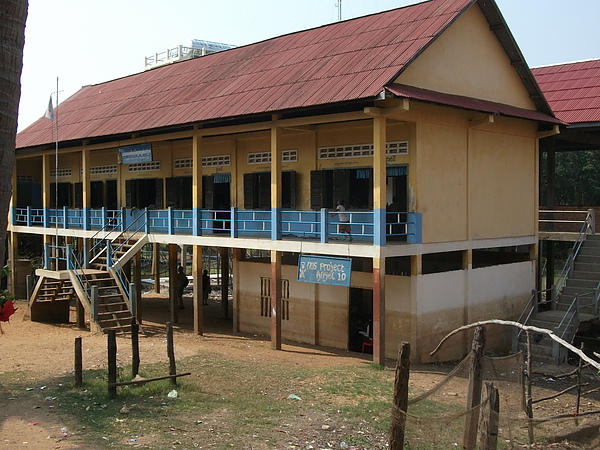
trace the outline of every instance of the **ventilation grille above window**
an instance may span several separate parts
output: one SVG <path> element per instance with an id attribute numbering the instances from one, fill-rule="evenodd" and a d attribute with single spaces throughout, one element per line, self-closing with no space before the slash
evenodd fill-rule
<path id="1" fill-rule="evenodd" d="M 179 159 L 175 159 L 174 162 L 174 169 L 180 169 L 193 168 L 193 159 L 191 158 L 183 158 Z"/>
<path id="2" fill-rule="evenodd" d="M 34 182 L 34 178 L 33 175 L 17 175 L 17 182 L 32 183 Z"/>
<path id="3" fill-rule="evenodd" d="M 271 152 L 260 152 L 256 153 L 252 153 L 248 154 L 248 164 L 255 164 L 270 163 L 271 161 Z"/>
<path id="4" fill-rule="evenodd" d="M 50 177 L 52 178 L 56 178 L 58 174 L 58 178 L 64 177 L 68 177 L 72 175 L 72 171 L 71 168 L 66 168 L 62 169 L 51 169 L 50 172 Z"/>
<path id="5" fill-rule="evenodd" d="M 258 152 L 248 154 L 248 164 L 262 164 L 271 163 L 271 152 Z M 297 149 L 292 149 L 288 150 L 282 150 L 282 157 L 281 161 L 285 163 L 288 162 L 297 162 L 298 158 L 298 153 Z"/>
<path id="6" fill-rule="evenodd" d="M 230 155 L 217 155 L 215 156 L 207 156 L 202 158 L 202 167 L 228 166 L 230 166 Z"/>
<path id="7" fill-rule="evenodd" d="M 94 166 L 90 167 L 90 174 L 94 175 L 99 174 L 113 174 L 117 173 L 117 165 L 115 164 L 113 165 Z"/>
<path id="8" fill-rule="evenodd" d="M 152 161 L 148 162 L 134 163 L 128 165 L 128 171 L 131 172 L 154 171 L 160 170 L 160 161 Z"/>
<path id="9" fill-rule="evenodd" d="M 329 147 L 319 147 L 319 159 L 349 158 L 364 157 L 372 156 L 374 151 L 374 144 L 358 144 L 354 145 Z M 408 141 L 395 141 L 386 143 L 386 154 L 391 155 L 408 155 Z"/>

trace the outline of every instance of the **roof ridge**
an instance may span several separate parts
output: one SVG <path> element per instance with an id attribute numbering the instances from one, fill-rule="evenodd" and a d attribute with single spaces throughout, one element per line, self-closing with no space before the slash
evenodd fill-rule
<path id="1" fill-rule="evenodd" d="M 532 67 L 531 69 L 533 70 L 553 67 L 570 65 L 579 64 L 590 62 L 600 62 L 600 58 L 589 58 L 591 59 L 578 60 L 569 62 L 555 63 L 546 65 L 536 66 Z"/>

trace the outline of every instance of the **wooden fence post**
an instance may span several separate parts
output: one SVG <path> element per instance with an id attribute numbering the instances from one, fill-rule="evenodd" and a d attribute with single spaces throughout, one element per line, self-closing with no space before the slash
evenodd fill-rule
<path id="1" fill-rule="evenodd" d="M 475 448 L 477 436 L 478 416 L 472 409 L 479 405 L 481 401 L 482 377 L 482 371 L 484 351 L 486 337 L 485 336 L 485 328 L 479 324 L 475 329 L 472 346 L 472 361 L 469 373 L 469 383 L 467 397 L 467 413 L 465 417 L 465 425 L 463 439 L 463 449 L 471 450 Z"/>
<path id="2" fill-rule="evenodd" d="M 115 384 L 117 380 L 117 351 L 116 334 L 116 330 L 108 330 L 108 393 L 110 398 L 116 398 L 117 388 Z"/>
<path id="3" fill-rule="evenodd" d="M 408 405 L 408 387 L 410 367 L 410 343 L 403 341 L 400 347 L 396 366 L 392 415 L 389 442 L 389 448 L 392 450 L 402 450 L 404 443 L 406 416 Z"/>
<path id="4" fill-rule="evenodd" d="M 487 382 L 484 384 L 482 396 L 483 398 L 481 413 L 479 419 L 479 450 L 494 450 L 497 448 L 499 417 L 499 393 L 492 383 Z"/>
<path id="5" fill-rule="evenodd" d="M 526 332 L 527 353 L 526 360 L 526 367 L 524 376 L 525 386 L 525 411 L 528 418 L 528 433 L 529 445 L 533 444 L 534 440 L 533 423 L 531 419 L 533 419 L 532 384 L 532 358 L 531 335 L 530 331 L 528 329 Z"/>
<path id="6" fill-rule="evenodd" d="M 135 317 L 132 317 L 131 322 L 131 332 L 132 354 L 132 378 L 134 378 L 138 375 L 139 371 L 140 362 L 139 343 L 139 325 Z"/>
<path id="7" fill-rule="evenodd" d="M 166 323 L 167 331 L 167 352 L 169 360 L 169 375 L 176 375 L 176 365 L 174 352 L 173 335 L 173 327 L 170 321 Z M 172 386 L 177 386 L 177 381 L 175 377 L 172 377 L 170 380 Z"/>
<path id="8" fill-rule="evenodd" d="M 75 388 L 82 388 L 82 338 L 78 336 L 75 340 L 75 350 L 74 348 L 75 354 L 74 353 L 75 361 L 74 368 L 75 376 Z"/>

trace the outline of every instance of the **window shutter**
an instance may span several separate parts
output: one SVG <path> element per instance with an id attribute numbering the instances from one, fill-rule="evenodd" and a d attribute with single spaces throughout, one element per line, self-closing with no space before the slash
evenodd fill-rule
<path id="1" fill-rule="evenodd" d="M 153 179 L 155 180 L 155 188 L 156 192 L 155 197 L 155 208 L 158 209 L 162 209 L 163 207 L 163 180 L 162 178 Z"/>
<path id="2" fill-rule="evenodd" d="M 184 177 L 180 177 L 181 183 L 181 196 L 179 204 L 180 209 L 192 210 L 192 187 L 193 181 L 192 176 L 186 176 Z"/>
<path id="3" fill-rule="evenodd" d="M 203 176 L 203 187 L 204 207 L 209 210 L 213 210 L 215 202 L 214 201 L 214 179 L 212 175 L 207 176 Z"/>
<path id="4" fill-rule="evenodd" d="M 90 207 L 94 209 L 98 209 L 102 207 L 104 203 L 103 201 L 104 185 L 102 181 L 90 181 Z"/>
<path id="5" fill-rule="evenodd" d="M 78 182 L 74 184 L 74 208 L 77 209 L 82 209 L 83 207 L 83 184 L 82 182 Z"/>
<path id="6" fill-rule="evenodd" d="M 316 210 L 320 210 L 323 206 L 323 171 L 310 171 L 310 185 L 311 187 L 310 191 L 311 209 Z"/>
<path id="7" fill-rule="evenodd" d="M 373 192 L 374 187 L 373 180 L 374 176 L 373 169 L 369 167 L 369 200 L 368 209 L 372 211 L 373 210 L 374 200 L 374 190 Z"/>
<path id="8" fill-rule="evenodd" d="M 296 205 L 296 171 L 286 171 L 282 173 L 282 208 L 295 209 Z"/>
<path id="9" fill-rule="evenodd" d="M 254 195 L 255 190 L 254 187 L 254 182 L 255 178 L 254 173 L 244 173 L 244 209 L 250 210 L 255 208 Z"/>
<path id="10" fill-rule="evenodd" d="M 110 179 L 105 181 L 105 196 L 103 202 L 100 206 L 104 206 L 111 210 L 115 210 L 119 207 L 117 187 L 117 180 L 113 179 Z"/>
<path id="11" fill-rule="evenodd" d="M 134 192 L 136 184 L 132 181 L 134 180 L 126 180 L 126 208 L 132 208 L 137 205 L 134 204 L 134 200 L 136 197 Z"/>
<path id="12" fill-rule="evenodd" d="M 168 207 L 179 208 L 178 202 L 180 187 L 177 178 L 170 177 L 165 179 L 166 189 L 166 206 Z"/>
<path id="13" fill-rule="evenodd" d="M 261 172 L 256 174 L 258 181 L 258 208 L 264 210 L 269 210 L 271 206 L 271 172 Z"/>

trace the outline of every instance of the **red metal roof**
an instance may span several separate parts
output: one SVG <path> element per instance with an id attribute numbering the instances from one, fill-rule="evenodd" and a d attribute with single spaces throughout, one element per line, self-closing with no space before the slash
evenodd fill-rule
<path id="1" fill-rule="evenodd" d="M 563 122 L 539 111 L 530 110 L 490 101 L 439 92 L 398 84 L 391 84 L 385 87 L 389 91 L 398 96 L 421 101 L 471 110 L 492 114 L 520 118 L 542 122 L 558 124 Z"/>
<path id="2" fill-rule="evenodd" d="M 493 2 L 478 0 L 431 0 L 414 5 L 287 35 L 155 69 L 104 83 L 85 87 L 59 105 L 57 109 L 60 141 L 67 141 L 122 134 L 211 120 L 282 111 L 376 97 L 391 82 L 464 11 L 477 1 L 488 16 L 500 21 L 499 11 Z M 17 149 L 52 143 L 54 139 L 52 125 L 47 119 L 41 118 L 17 135 Z"/>
<path id="3" fill-rule="evenodd" d="M 600 59 L 535 68 L 531 70 L 557 118 L 567 123 L 577 123 L 600 122 Z"/>

